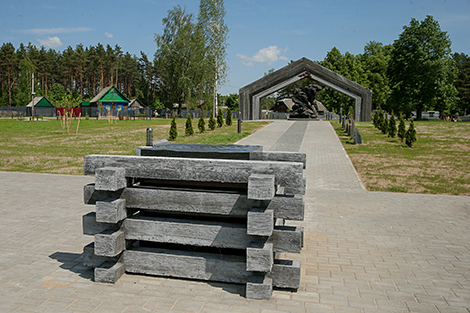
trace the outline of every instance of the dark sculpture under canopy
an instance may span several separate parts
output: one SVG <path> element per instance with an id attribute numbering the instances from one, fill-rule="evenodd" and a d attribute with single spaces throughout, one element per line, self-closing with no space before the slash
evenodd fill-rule
<path id="1" fill-rule="evenodd" d="M 316 93 L 322 89 L 319 85 L 311 84 L 305 87 L 295 89 L 294 93 L 293 100 L 295 104 L 292 108 L 293 112 L 290 114 L 290 118 L 317 118 L 318 114 L 318 108 L 315 101 Z"/>

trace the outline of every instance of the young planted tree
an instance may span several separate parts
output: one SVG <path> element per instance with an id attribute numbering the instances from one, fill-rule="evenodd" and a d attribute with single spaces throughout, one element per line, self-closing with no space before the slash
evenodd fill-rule
<path id="1" fill-rule="evenodd" d="M 200 133 L 204 133 L 205 131 L 205 122 L 203 116 L 203 114 L 201 114 L 201 115 L 198 122 L 198 128 Z"/>
<path id="2" fill-rule="evenodd" d="M 377 128 L 378 126 L 378 113 L 372 113 L 372 122 L 374 127 Z"/>
<path id="3" fill-rule="evenodd" d="M 402 143 L 404 138 L 405 138 L 406 130 L 405 123 L 404 121 L 402 112 L 400 112 L 400 119 L 397 133 L 398 139 L 399 137 Z"/>
<path id="4" fill-rule="evenodd" d="M 210 113 L 210 116 L 208 124 L 210 130 L 214 130 L 216 127 L 216 122 L 213 116 L 212 110 Z"/>
<path id="5" fill-rule="evenodd" d="M 392 138 L 396 138 L 395 137 L 397 133 L 396 123 L 395 118 L 394 112 L 392 111 L 388 125 L 388 136 Z"/>
<path id="6" fill-rule="evenodd" d="M 384 129 L 383 128 L 384 120 L 384 116 L 382 111 L 380 107 L 379 106 L 379 111 L 377 121 L 377 128 L 380 130 Z"/>
<path id="7" fill-rule="evenodd" d="M 63 112 L 64 116 L 61 117 L 61 124 L 63 128 L 66 127 L 67 129 L 67 134 L 70 134 L 70 130 L 72 125 L 72 119 L 76 110 L 73 109 L 78 107 L 80 102 L 79 97 L 75 97 L 70 93 L 64 95 L 62 99 L 57 106 L 58 107 L 63 108 Z M 79 120 L 77 126 L 76 133 L 78 133 L 78 130 L 81 114 L 80 112 Z"/>
<path id="8" fill-rule="evenodd" d="M 173 141 L 176 140 L 177 136 L 178 136 L 177 129 L 176 121 L 176 117 L 173 117 L 172 122 L 171 120 L 171 125 L 169 133 L 169 141 Z"/>
<path id="9" fill-rule="evenodd" d="M 406 132 L 405 137 L 405 141 L 407 145 L 407 146 L 412 147 L 412 144 L 417 141 L 416 134 L 416 129 L 415 131 L 413 120 L 411 120 L 410 124 L 407 131 Z"/>
<path id="10" fill-rule="evenodd" d="M 227 126 L 231 126 L 232 124 L 232 113 L 229 107 L 227 111 L 226 115 L 227 114 L 225 123 L 226 123 Z"/>
<path id="11" fill-rule="evenodd" d="M 191 116 L 188 111 L 185 127 L 185 134 L 186 136 L 190 136 L 194 135 L 194 131 L 193 129 Z"/>
<path id="12" fill-rule="evenodd" d="M 222 127 L 224 125 L 223 114 L 222 110 L 220 109 L 218 110 L 217 119 L 217 125 L 218 127 Z"/>
<path id="13" fill-rule="evenodd" d="M 383 116 L 383 120 L 381 130 L 383 134 L 387 134 L 388 132 L 389 122 L 387 117 L 386 114 Z"/>

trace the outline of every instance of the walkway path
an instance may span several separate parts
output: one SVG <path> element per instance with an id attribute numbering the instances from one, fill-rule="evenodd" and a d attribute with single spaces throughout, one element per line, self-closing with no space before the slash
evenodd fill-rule
<path id="1" fill-rule="evenodd" d="M 0 172 L 0 229 L 3 237 L 0 243 L 0 312 L 299 312 L 470 312 L 470 197 L 463 197 L 369 192 L 365 191 L 351 163 L 328 122 L 305 122 L 277 121 L 239 143 L 244 144 L 262 144 L 265 150 L 279 150 L 302 151 L 307 153 L 306 219 L 300 223 L 305 229 L 305 246 L 300 255 L 289 255 L 302 261 L 301 287 L 297 292 L 275 291 L 270 301 L 247 300 L 243 296 L 244 286 L 131 275 L 125 275 L 114 285 L 95 283 L 91 280 L 92 272 L 80 265 L 82 247 L 93 240 L 81 234 L 81 216 L 94 208 L 82 204 L 82 189 L 84 184 L 94 181 L 92 177 Z"/>

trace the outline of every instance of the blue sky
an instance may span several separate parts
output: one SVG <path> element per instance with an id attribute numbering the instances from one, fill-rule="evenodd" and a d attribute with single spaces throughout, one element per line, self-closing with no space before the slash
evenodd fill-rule
<path id="1" fill-rule="evenodd" d="M 377 41 L 386 44 L 392 44 L 412 18 L 423 20 L 426 15 L 431 15 L 440 23 L 441 29 L 447 32 L 452 42 L 452 51 L 470 54 L 470 0 L 397 0 L 393 1 L 375 0 L 298 0 L 284 1 L 252 0 L 225 0 L 226 15 L 225 21 L 229 29 L 227 62 L 229 66 L 227 79 L 220 89 L 221 94 L 238 93 L 238 89 L 261 77 L 272 68 L 279 69 L 290 61 L 305 57 L 315 61 L 324 59 L 328 51 L 336 46 L 343 54 L 347 51 L 354 54 L 362 53 L 365 45 L 370 41 Z M 199 0 L 96 0 L 92 1 L 44 0 L 39 1 L 17 0 L 10 1 L 0 0 L 0 43 L 11 42 L 17 48 L 20 43 L 42 45 L 61 51 L 68 46 L 75 47 L 78 43 L 88 46 L 100 43 L 121 46 L 123 51 L 138 55 L 143 51 L 152 59 L 156 48 L 153 35 L 162 33 L 162 20 L 173 6 L 180 5 L 197 16 Z"/>

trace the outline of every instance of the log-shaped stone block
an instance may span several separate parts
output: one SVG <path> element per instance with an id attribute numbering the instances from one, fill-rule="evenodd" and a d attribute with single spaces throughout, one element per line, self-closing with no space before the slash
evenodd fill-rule
<path id="1" fill-rule="evenodd" d="M 123 252 L 122 262 L 125 264 L 126 272 L 154 275 L 185 278 L 202 280 L 226 282 L 237 283 L 245 283 L 253 274 L 245 269 L 246 265 L 244 256 L 215 253 L 211 253 L 153 248 L 138 247 Z"/>
<path id="2" fill-rule="evenodd" d="M 94 236 L 95 250 L 95 254 L 99 256 L 115 257 L 121 253 L 126 247 L 125 235 L 123 231 L 118 231 L 106 230 Z"/>
<path id="3" fill-rule="evenodd" d="M 300 286 L 300 279 L 301 275 L 300 262 L 298 261 L 287 260 L 275 259 L 273 266 L 273 270 L 271 276 L 272 277 L 274 286 L 281 288 L 298 289 Z"/>
<path id="4" fill-rule="evenodd" d="M 273 231 L 274 225 L 274 211 L 268 209 L 252 208 L 247 215 L 247 235 L 267 236 L 271 236 Z"/>
<path id="5" fill-rule="evenodd" d="M 254 151 L 250 153 L 250 160 L 276 161 L 287 162 L 299 162 L 303 163 L 303 168 L 306 169 L 306 153 L 300 152 L 294 152 L 274 151 Z"/>
<path id="6" fill-rule="evenodd" d="M 273 243 L 266 243 L 252 242 L 248 248 L 247 246 L 246 253 L 246 270 L 256 272 L 270 272 L 272 269 L 274 255 L 273 257 Z"/>
<path id="7" fill-rule="evenodd" d="M 274 197 L 275 193 L 275 176 L 267 174 L 251 174 L 248 179 L 248 199 L 261 200 L 270 200 Z"/>
<path id="8" fill-rule="evenodd" d="M 300 187 L 298 186 L 293 187 L 291 186 L 286 186 L 284 189 L 284 194 L 287 195 L 304 195 L 306 191 L 306 180 L 307 179 L 303 178 L 303 183 Z"/>
<path id="9" fill-rule="evenodd" d="M 301 227 L 287 226 L 275 226 L 272 235 L 269 237 L 268 242 L 273 243 L 275 252 L 281 252 L 300 253 L 303 245 L 303 230 Z"/>
<path id="10" fill-rule="evenodd" d="M 108 229 L 117 230 L 119 229 L 119 225 L 115 224 L 98 222 L 96 220 L 96 213 L 94 212 L 90 212 L 82 216 L 82 222 L 83 234 L 86 235 L 94 235 Z"/>
<path id="11" fill-rule="evenodd" d="M 94 270 L 94 282 L 110 283 L 114 283 L 124 274 L 125 270 L 124 264 L 117 262 L 106 262 L 97 267 Z"/>
<path id="12" fill-rule="evenodd" d="M 217 221 L 201 221 L 189 219 L 183 219 L 160 217 L 146 217 L 137 215 L 124 220 L 123 225 L 126 240 L 140 240 L 154 242 L 177 244 L 199 246 L 207 246 L 220 248 L 241 249 L 245 249 L 256 237 L 247 235 L 246 229 L 243 224 L 221 222 Z"/>
<path id="13" fill-rule="evenodd" d="M 271 296 L 273 287 L 273 280 L 265 275 L 262 275 L 265 277 L 259 278 L 255 276 L 247 282 L 246 287 L 246 298 L 250 299 L 265 300 L 269 300 Z"/>
<path id="14" fill-rule="evenodd" d="M 107 199 L 96 202 L 96 221 L 104 223 L 117 223 L 127 217 L 126 200 L 124 199 Z"/>
<path id="15" fill-rule="evenodd" d="M 117 167 L 105 167 L 96 169 L 95 176 L 95 190 L 115 191 L 127 187 L 126 172 L 125 168 Z"/>
<path id="16" fill-rule="evenodd" d="M 142 209 L 160 211 L 217 215 L 227 215 L 241 218 L 245 218 L 248 210 L 253 207 L 266 207 L 273 210 L 275 218 L 283 218 L 289 220 L 304 220 L 304 203 L 302 195 L 291 196 L 287 195 L 278 195 L 269 201 L 250 200 L 245 193 L 240 194 L 231 192 L 214 192 L 207 190 L 203 192 L 196 190 L 186 190 L 167 188 L 147 188 L 139 187 L 137 188 L 129 187 L 113 192 L 96 190 L 94 184 L 89 184 L 84 186 L 84 204 L 94 204 L 98 201 L 104 200 L 108 198 L 118 198 L 125 199 L 127 208 Z"/>
<path id="17" fill-rule="evenodd" d="M 275 185 L 285 186 L 300 187 L 303 185 L 303 164 L 296 162 L 287 162 L 265 161 L 209 159 L 195 159 L 185 158 L 163 157 L 131 156 L 117 155 L 88 155 L 84 157 L 84 171 L 85 175 L 94 175 L 97 169 L 108 167 L 122 167 L 126 169 L 126 176 L 150 179 L 192 182 L 232 184 L 247 184 L 249 176 L 254 173 L 271 175 L 275 175 Z"/>
<path id="18" fill-rule="evenodd" d="M 113 263 L 117 262 L 118 258 L 119 257 L 110 257 L 98 256 L 94 254 L 94 243 L 91 243 L 84 247 L 82 255 L 83 261 L 83 265 L 90 268 L 95 268 L 104 263 L 105 262 L 113 262 Z"/>

